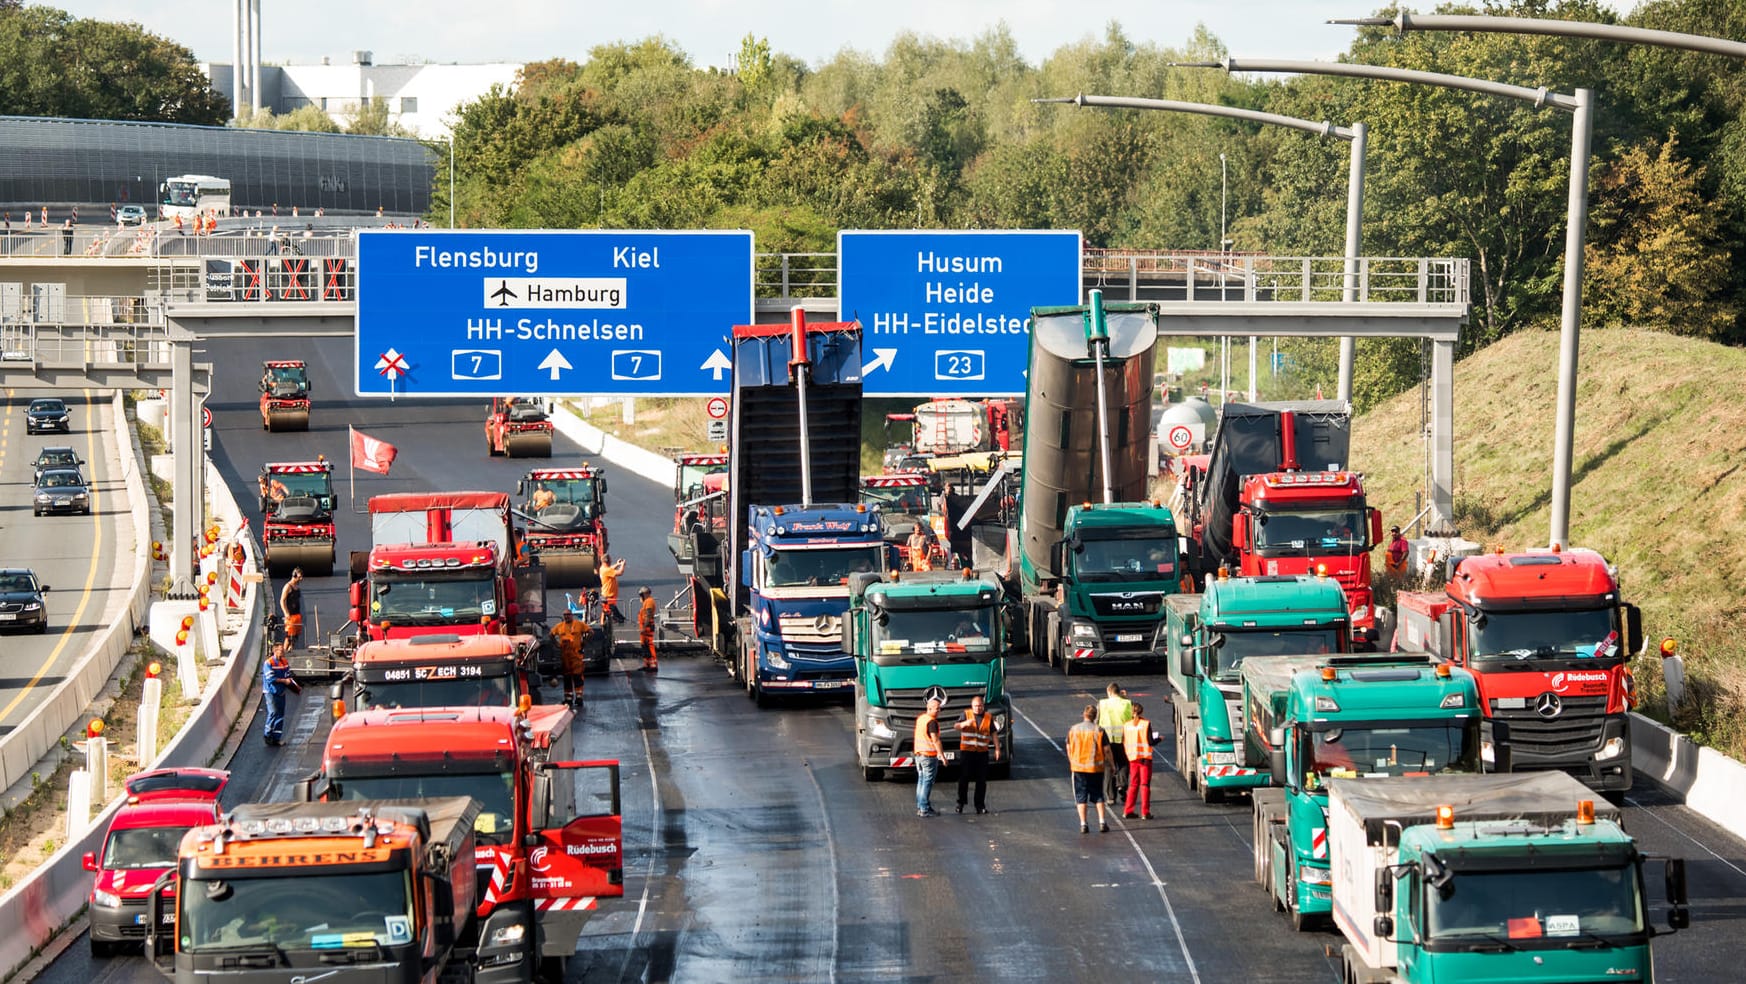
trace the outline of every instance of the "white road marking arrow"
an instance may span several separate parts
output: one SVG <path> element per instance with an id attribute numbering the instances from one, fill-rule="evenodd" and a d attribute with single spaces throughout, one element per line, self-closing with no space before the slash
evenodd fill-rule
<path id="1" fill-rule="evenodd" d="M 557 381 L 560 377 L 560 370 L 569 370 L 573 368 L 560 351 L 554 348 L 542 361 L 536 368 L 543 370 L 550 370 L 550 380 Z"/>
<path id="2" fill-rule="evenodd" d="M 712 371 L 714 380 L 718 381 L 722 380 L 724 371 L 732 370 L 732 363 L 728 356 L 719 349 L 715 349 L 700 367 L 704 370 Z"/>
<path id="3" fill-rule="evenodd" d="M 866 376 L 876 369 L 881 368 L 891 371 L 898 350 L 893 348 L 874 348 L 875 359 L 863 366 L 862 377 Z"/>

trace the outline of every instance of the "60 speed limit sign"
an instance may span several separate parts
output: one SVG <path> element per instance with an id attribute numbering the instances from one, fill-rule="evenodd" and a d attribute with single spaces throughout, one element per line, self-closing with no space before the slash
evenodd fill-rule
<path id="1" fill-rule="evenodd" d="M 1172 450 L 1180 452 L 1187 451 L 1192 443 L 1192 433 L 1186 425 L 1176 425 L 1171 427 L 1167 433 L 1167 442 Z"/>

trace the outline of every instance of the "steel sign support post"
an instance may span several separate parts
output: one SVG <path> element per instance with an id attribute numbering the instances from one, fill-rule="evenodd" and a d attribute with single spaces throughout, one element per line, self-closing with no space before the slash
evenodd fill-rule
<path id="1" fill-rule="evenodd" d="M 1361 245 L 1361 223 L 1367 147 L 1367 124 L 1357 121 L 1352 127 L 1344 252 L 1345 260 L 1343 300 L 1349 303 L 1358 301 L 1358 258 Z M 1339 344 L 1339 365 L 1337 389 L 1337 398 L 1348 403 L 1352 400 L 1352 385 L 1355 362 L 1355 337 L 1342 335 Z"/>

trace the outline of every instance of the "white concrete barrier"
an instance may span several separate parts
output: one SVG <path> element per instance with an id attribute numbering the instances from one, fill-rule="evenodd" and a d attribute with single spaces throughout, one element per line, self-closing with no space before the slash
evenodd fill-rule
<path id="1" fill-rule="evenodd" d="M 92 875 L 83 869 L 82 853 L 97 850 L 121 800 L 117 796 L 94 820 L 87 834 L 67 844 L 23 881 L 0 897 L 0 925 L 11 929 L 0 935 L 0 980 L 11 975 L 28 961 L 85 907 L 92 884 Z M 211 765 L 249 699 L 261 650 L 261 599 L 257 585 L 251 584 L 245 588 L 244 609 L 250 616 L 222 664 L 215 665 L 202 697 L 202 703 L 149 768 Z M 219 473 L 207 462 L 207 485 L 214 513 L 232 529 L 242 518 Z M 149 532 L 142 509 L 139 519 L 142 541 L 141 557 L 149 564 Z M 258 561 L 258 552 L 251 540 L 243 542 L 251 563 Z M 131 485 L 139 482 L 138 467 L 126 465 Z M 141 506 L 146 502 L 142 485 L 138 493 Z"/>
<path id="2" fill-rule="evenodd" d="M 1631 714 L 1631 727 L 1633 767 L 1638 777 L 1653 778 L 1684 799 L 1686 806 L 1737 837 L 1746 840 L 1746 817 L 1739 808 L 1746 800 L 1746 764 L 1733 760 L 1710 748 L 1697 745 L 1684 735 L 1639 714 Z"/>
<path id="3" fill-rule="evenodd" d="M 602 458 L 620 467 L 665 487 L 672 484 L 674 477 L 674 465 L 672 460 L 608 434 L 576 416 L 564 404 L 553 408 L 551 416 L 555 429 L 581 446 L 585 452 Z"/>

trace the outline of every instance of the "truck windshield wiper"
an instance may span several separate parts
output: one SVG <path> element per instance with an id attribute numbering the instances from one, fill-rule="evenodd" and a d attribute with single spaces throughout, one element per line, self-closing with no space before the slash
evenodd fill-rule
<path id="1" fill-rule="evenodd" d="M 1470 944 L 1475 952 L 1514 952 L 1521 948 L 1504 937 L 1492 932 L 1469 931 L 1449 934 L 1438 934 L 1451 941 L 1465 942 L 1469 940 L 1480 940 L 1489 941 L 1489 946 L 1478 944 Z"/>
<path id="2" fill-rule="evenodd" d="M 379 943 L 373 940 L 367 944 L 349 945 L 339 950 L 324 950 L 318 958 L 322 964 L 347 964 L 380 961 L 383 957 Z"/>

